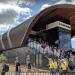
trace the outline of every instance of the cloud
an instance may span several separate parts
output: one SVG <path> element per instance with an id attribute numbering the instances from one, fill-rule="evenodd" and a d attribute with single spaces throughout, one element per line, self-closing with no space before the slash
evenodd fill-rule
<path id="1" fill-rule="evenodd" d="M 7 4 L 11 4 L 15 5 L 16 4 L 18 0 L 0 0 L 0 3 Z"/>
<path id="2" fill-rule="evenodd" d="M 14 23 L 19 19 L 20 15 L 29 15 L 27 16 L 31 17 L 31 14 L 32 10 L 31 9 L 26 7 L 24 8 L 20 7 L 16 5 L 12 5 L 14 6 L 7 4 L 1 4 L 0 2 L 0 24 L 10 24 Z"/>
<path id="3" fill-rule="evenodd" d="M 0 24 L 0 35 L 1 35 L 7 31 L 9 30 L 10 26 L 11 25 Z"/>
<path id="4" fill-rule="evenodd" d="M 55 5 L 58 4 L 75 4 L 75 0 L 61 0 L 57 2 L 56 1 Z"/>
<path id="5" fill-rule="evenodd" d="M 61 0 L 55 3 L 56 4 L 65 4 L 66 2 L 66 0 Z"/>
<path id="6" fill-rule="evenodd" d="M 35 0 L 0 0 L 0 3 L 11 4 L 15 5 L 16 4 L 22 4 L 23 3 L 27 5 L 31 5 L 35 3 Z"/>
<path id="7" fill-rule="evenodd" d="M 23 3 L 27 5 L 31 5 L 35 4 L 35 0 L 18 0 L 18 3 L 21 4 Z"/>
<path id="8" fill-rule="evenodd" d="M 43 4 L 40 10 L 43 10 L 51 6 L 52 5 L 45 3 L 47 4 Z"/>
<path id="9" fill-rule="evenodd" d="M 32 17 L 31 12 L 32 14 L 32 10 L 30 8 L 26 7 L 21 7 L 19 6 L 17 1 L 20 1 L 18 0 L 0 0 L 0 29 L 0 34 L 4 34 L 2 33 L 16 26 L 22 22 L 23 21 L 25 21 L 23 20 L 19 21 L 19 20 L 21 16 L 25 16 L 25 20 L 28 19 L 30 17 Z M 1 27 L 2 26 L 3 24 L 3 27 Z"/>
<path id="10" fill-rule="evenodd" d="M 53 1 L 57 1 L 55 3 L 51 4 L 46 3 L 42 5 L 40 10 L 42 10 L 53 5 L 62 4 L 75 4 L 75 0 L 57 0 L 59 1 L 55 0 L 51 0 Z"/>

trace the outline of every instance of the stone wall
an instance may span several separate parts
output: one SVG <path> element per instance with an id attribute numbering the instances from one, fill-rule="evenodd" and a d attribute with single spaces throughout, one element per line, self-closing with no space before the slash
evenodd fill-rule
<path id="1" fill-rule="evenodd" d="M 22 48 L 18 48 L 10 50 L 3 52 L 3 53 L 8 59 L 8 63 L 13 63 L 11 64 L 15 63 L 15 60 L 17 56 L 19 59 L 19 63 L 20 61 L 21 65 L 26 65 L 27 63 L 27 55 L 30 55 L 30 61 L 33 66 L 44 68 L 45 67 L 46 68 L 48 64 L 48 62 L 47 58 L 45 58 L 41 53 L 41 55 L 37 53 L 37 54 L 34 53 L 35 49 L 31 49 L 28 47 L 20 47 Z"/>
<path id="2" fill-rule="evenodd" d="M 18 48 L 10 50 L 3 52 L 3 53 L 8 59 L 9 64 L 10 63 L 14 63 L 15 62 L 15 58 L 18 57 L 20 62 L 20 63 L 25 64 L 26 62 L 26 57 L 29 52 L 30 50 L 31 52 L 31 49 L 27 47 L 21 47 L 23 48 Z"/>

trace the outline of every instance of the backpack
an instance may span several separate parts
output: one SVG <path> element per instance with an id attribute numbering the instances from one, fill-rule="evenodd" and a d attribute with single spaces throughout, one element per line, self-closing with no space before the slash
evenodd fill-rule
<path id="1" fill-rule="evenodd" d="M 3 68 L 3 71 L 8 72 L 9 70 L 9 65 L 5 64 Z"/>

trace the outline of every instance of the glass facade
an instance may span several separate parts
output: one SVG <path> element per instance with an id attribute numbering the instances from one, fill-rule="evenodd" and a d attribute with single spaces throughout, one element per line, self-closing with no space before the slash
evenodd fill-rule
<path id="1" fill-rule="evenodd" d="M 59 27 L 58 29 L 59 37 L 59 48 L 70 49 L 72 48 L 71 43 L 71 31 L 69 30 L 64 29 Z"/>

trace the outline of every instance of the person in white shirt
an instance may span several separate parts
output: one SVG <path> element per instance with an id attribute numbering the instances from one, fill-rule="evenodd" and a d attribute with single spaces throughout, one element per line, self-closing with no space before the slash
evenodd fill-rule
<path id="1" fill-rule="evenodd" d="M 55 52 L 53 53 L 55 57 L 57 54 L 57 48 L 55 46 L 53 50 Z"/>
<path id="2" fill-rule="evenodd" d="M 44 49 L 44 54 L 48 54 L 48 53 L 50 49 L 49 50 L 49 45 L 47 41 L 46 44 L 46 45 Z"/>
<path id="3" fill-rule="evenodd" d="M 61 51 L 58 47 L 57 55 L 58 59 L 60 57 L 60 53 Z"/>
<path id="4" fill-rule="evenodd" d="M 48 54 L 52 56 L 53 54 L 52 47 L 50 45 L 49 48 Z"/>
<path id="5" fill-rule="evenodd" d="M 43 40 L 41 44 L 41 50 L 42 54 L 46 53 L 44 52 L 45 50 L 46 44 Z"/>

